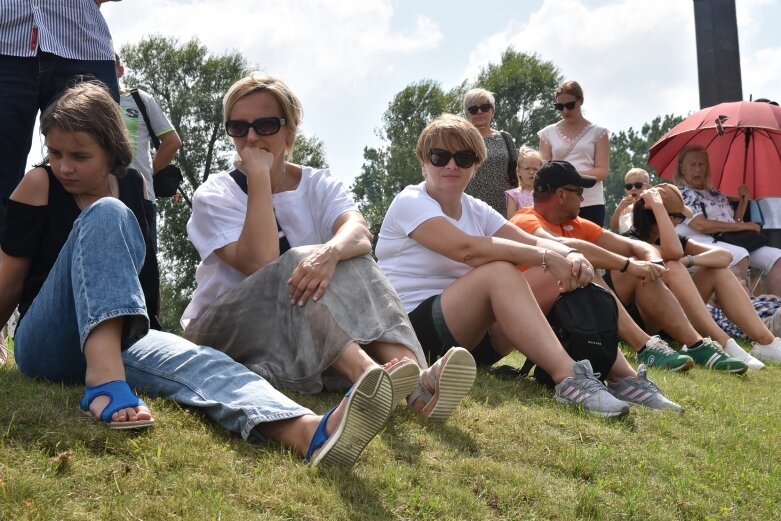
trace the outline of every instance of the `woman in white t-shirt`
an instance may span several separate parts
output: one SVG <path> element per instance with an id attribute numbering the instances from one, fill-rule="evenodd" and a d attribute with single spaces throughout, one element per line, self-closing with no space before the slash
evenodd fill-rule
<path id="1" fill-rule="evenodd" d="M 371 248 L 370 234 L 364 219 L 340 182 L 325 171 L 287 162 L 301 119 L 301 104 L 283 81 L 261 73 L 253 73 L 234 84 L 224 98 L 225 131 L 231 136 L 239 156 L 236 170 L 213 175 L 196 191 L 187 233 L 203 259 L 196 272 L 197 289 L 182 319 L 186 338 L 220 349 L 249 368 L 287 388 L 303 392 L 315 392 L 357 381 L 366 371 L 382 362 L 394 381 L 394 403 L 408 396 L 421 382 L 423 375 L 435 375 L 434 399 L 413 406 L 428 416 L 446 417 L 472 385 L 475 364 L 467 352 L 450 357 L 448 367 L 471 366 L 472 378 L 447 379 L 449 372 L 444 363 L 433 370 L 420 371 L 427 362 L 395 292 L 369 255 Z M 449 392 L 447 407 L 436 407 L 438 398 Z"/>
<path id="2" fill-rule="evenodd" d="M 574 166 L 579 173 L 597 178 L 598 182 L 593 186 L 584 190 L 579 216 L 604 227 L 605 213 L 605 202 L 603 184 L 609 173 L 609 134 L 607 129 L 592 123 L 583 117 L 582 110 L 584 99 L 583 90 L 577 82 L 569 80 L 562 83 L 557 89 L 555 95 L 555 108 L 561 113 L 561 120 L 542 129 L 538 134 L 540 141 L 540 152 L 545 160 L 565 160 Z"/>
<path id="3" fill-rule="evenodd" d="M 463 193 L 487 153 L 482 137 L 472 124 L 460 117 L 446 114 L 432 121 L 419 136 L 416 152 L 422 166 L 424 182 L 406 187 L 391 203 L 381 228 L 376 251 L 380 266 L 398 292 L 425 351 L 435 356 L 453 345 L 461 345 L 472 351 L 478 361 L 490 365 L 516 348 L 548 373 L 556 384 L 556 400 L 565 403 L 577 403 L 587 409 L 606 416 L 618 416 L 627 413 L 627 405 L 614 398 L 594 375 L 587 361 L 574 363 L 564 350 L 548 324 L 540 306 L 548 309 L 561 291 L 569 291 L 592 280 L 593 268 L 580 253 L 554 241 L 535 237 L 522 231 L 485 203 Z M 532 266 L 522 274 L 517 265 Z M 577 396 L 590 398 L 580 402 Z"/>

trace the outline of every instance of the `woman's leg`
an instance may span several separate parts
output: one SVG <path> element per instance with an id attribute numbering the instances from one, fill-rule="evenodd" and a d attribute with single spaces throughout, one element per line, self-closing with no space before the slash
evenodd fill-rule
<path id="1" fill-rule="evenodd" d="M 556 383 L 571 375 L 573 362 L 561 346 L 537 303 L 524 275 L 512 264 L 501 262 L 492 262 L 476 268 L 451 284 L 441 295 L 442 309 L 448 328 L 461 345 L 468 348 L 474 347 L 494 323 L 498 324 L 510 344 L 546 371 Z"/>
<path id="2" fill-rule="evenodd" d="M 730 320 L 744 331 L 750 338 L 761 344 L 768 344 L 772 342 L 775 336 L 770 332 L 758 315 L 747 294 L 743 291 L 740 283 L 731 271 L 726 269 L 700 268 L 693 274 L 692 279 L 700 294 L 701 302 L 709 300 L 711 295 L 715 293 L 718 303 Z"/>

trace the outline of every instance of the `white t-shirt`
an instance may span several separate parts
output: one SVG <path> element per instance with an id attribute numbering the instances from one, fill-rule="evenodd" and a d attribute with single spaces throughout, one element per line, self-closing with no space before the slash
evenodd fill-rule
<path id="1" fill-rule="evenodd" d="M 561 157 L 569 149 L 573 141 L 562 135 L 557 124 L 551 124 L 538 132 L 539 139 L 547 142 L 551 145 L 552 159 L 557 160 L 565 160 L 572 164 L 578 172 L 583 173 L 594 168 L 595 164 L 596 141 L 604 136 L 609 137 L 607 128 L 592 124 L 584 129 L 580 136 L 576 137 L 577 142 L 566 157 Z M 605 204 L 603 181 L 598 181 L 594 186 L 584 189 L 582 207 Z"/>
<path id="2" fill-rule="evenodd" d="M 196 271 L 196 288 L 191 302 L 185 310 L 181 321 L 184 328 L 197 315 L 201 309 L 244 280 L 247 276 L 221 261 L 213 251 L 238 240 L 244 225 L 247 208 L 247 196 L 227 171 L 212 176 L 196 190 L 193 199 L 193 212 L 187 226 L 188 236 L 202 259 Z M 273 194 L 272 199 L 278 222 L 292 247 L 325 243 L 333 237 L 332 228 L 337 219 L 347 211 L 358 211 L 357 206 L 348 194 L 342 182 L 330 175 L 329 171 L 302 167 L 301 180 L 296 190 Z"/>
<path id="3" fill-rule="evenodd" d="M 476 236 L 492 236 L 507 223 L 506 219 L 486 203 L 465 194 L 461 195 L 462 214 L 458 221 L 444 214 L 438 202 L 431 198 L 425 189 L 425 183 L 408 186 L 397 195 L 389 207 L 380 230 L 376 250 L 379 265 L 399 295 L 407 313 L 411 312 L 426 298 L 439 294 L 454 281 L 469 272 L 472 268 L 465 264 L 450 259 L 423 246 L 409 236 L 423 222 L 436 217 L 444 217 L 464 232 Z"/>
<path id="4" fill-rule="evenodd" d="M 127 91 L 120 94 L 120 105 L 123 120 L 127 129 L 133 153 L 133 160 L 129 166 L 139 171 L 144 178 L 147 189 L 147 198 L 154 201 L 152 162 L 150 139 L 150 134 L 143 117 L 131 93 Z M 155 100 L 145 91 L 137 90 L 144 104 L 152 127 L 156 136 L 159 137 L 174 130 L 173 126 Z"/>

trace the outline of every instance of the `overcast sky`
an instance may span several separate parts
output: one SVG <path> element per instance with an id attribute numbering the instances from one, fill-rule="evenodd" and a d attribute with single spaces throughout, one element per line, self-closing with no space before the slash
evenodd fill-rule
<path id="1" fill-rule="evenodd" d="M 473 76 L 489 62 L 497 62 L 508 45 L 555 63 L 565 78 L 579 80 L 585 91 L 584 116 L 614 131 L 636 128 L 660 114 L 687 114 L 699 108 L 693 5 L 691 0 L 291 0 L 126 0 L 103 4 L 102 10 L 109 24 L 116 47 L 136 42 L 146 34 L 161 33 L 185 41 L 195 36 L 215 54 L 237 49 L 256 68 L 284 79 L 302 100 L 304 111 L 303 133 L 323 139 L 332 172 L 349 184 L 361 171 L 363 147 L 378 145 L 375 130 L 382 125 L 382 115 L 394 95 L 415 80 L 434 79 L 446 90 Z M 767 97 L 781 101 L 781 41 L 778 36 L 781 0 L 736 0 L 744 97 Z"/>

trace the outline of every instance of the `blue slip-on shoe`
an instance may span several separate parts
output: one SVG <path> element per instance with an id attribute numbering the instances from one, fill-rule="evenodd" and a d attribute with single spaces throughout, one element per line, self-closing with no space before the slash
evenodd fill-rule
<path id="1" fill-rule="evenodd" d="M 80 405 L 81 410 L 90 417 L 107 425 L 109 429 L 116 430 L 138 429 L 150 427 L 155 423 L 155 419 L 117 422 L 111 420 L 113 413 L 125 408 L 141 406 L 146 406 L 145 402 L 136 396 L 124 380 L 114 380 L 93 387 L 86 386 Z M 89 407 L 93 400 L 100 396 L 105 396 L 109 397 L 109 402 L 97 418 L 89 412 Z"/>

